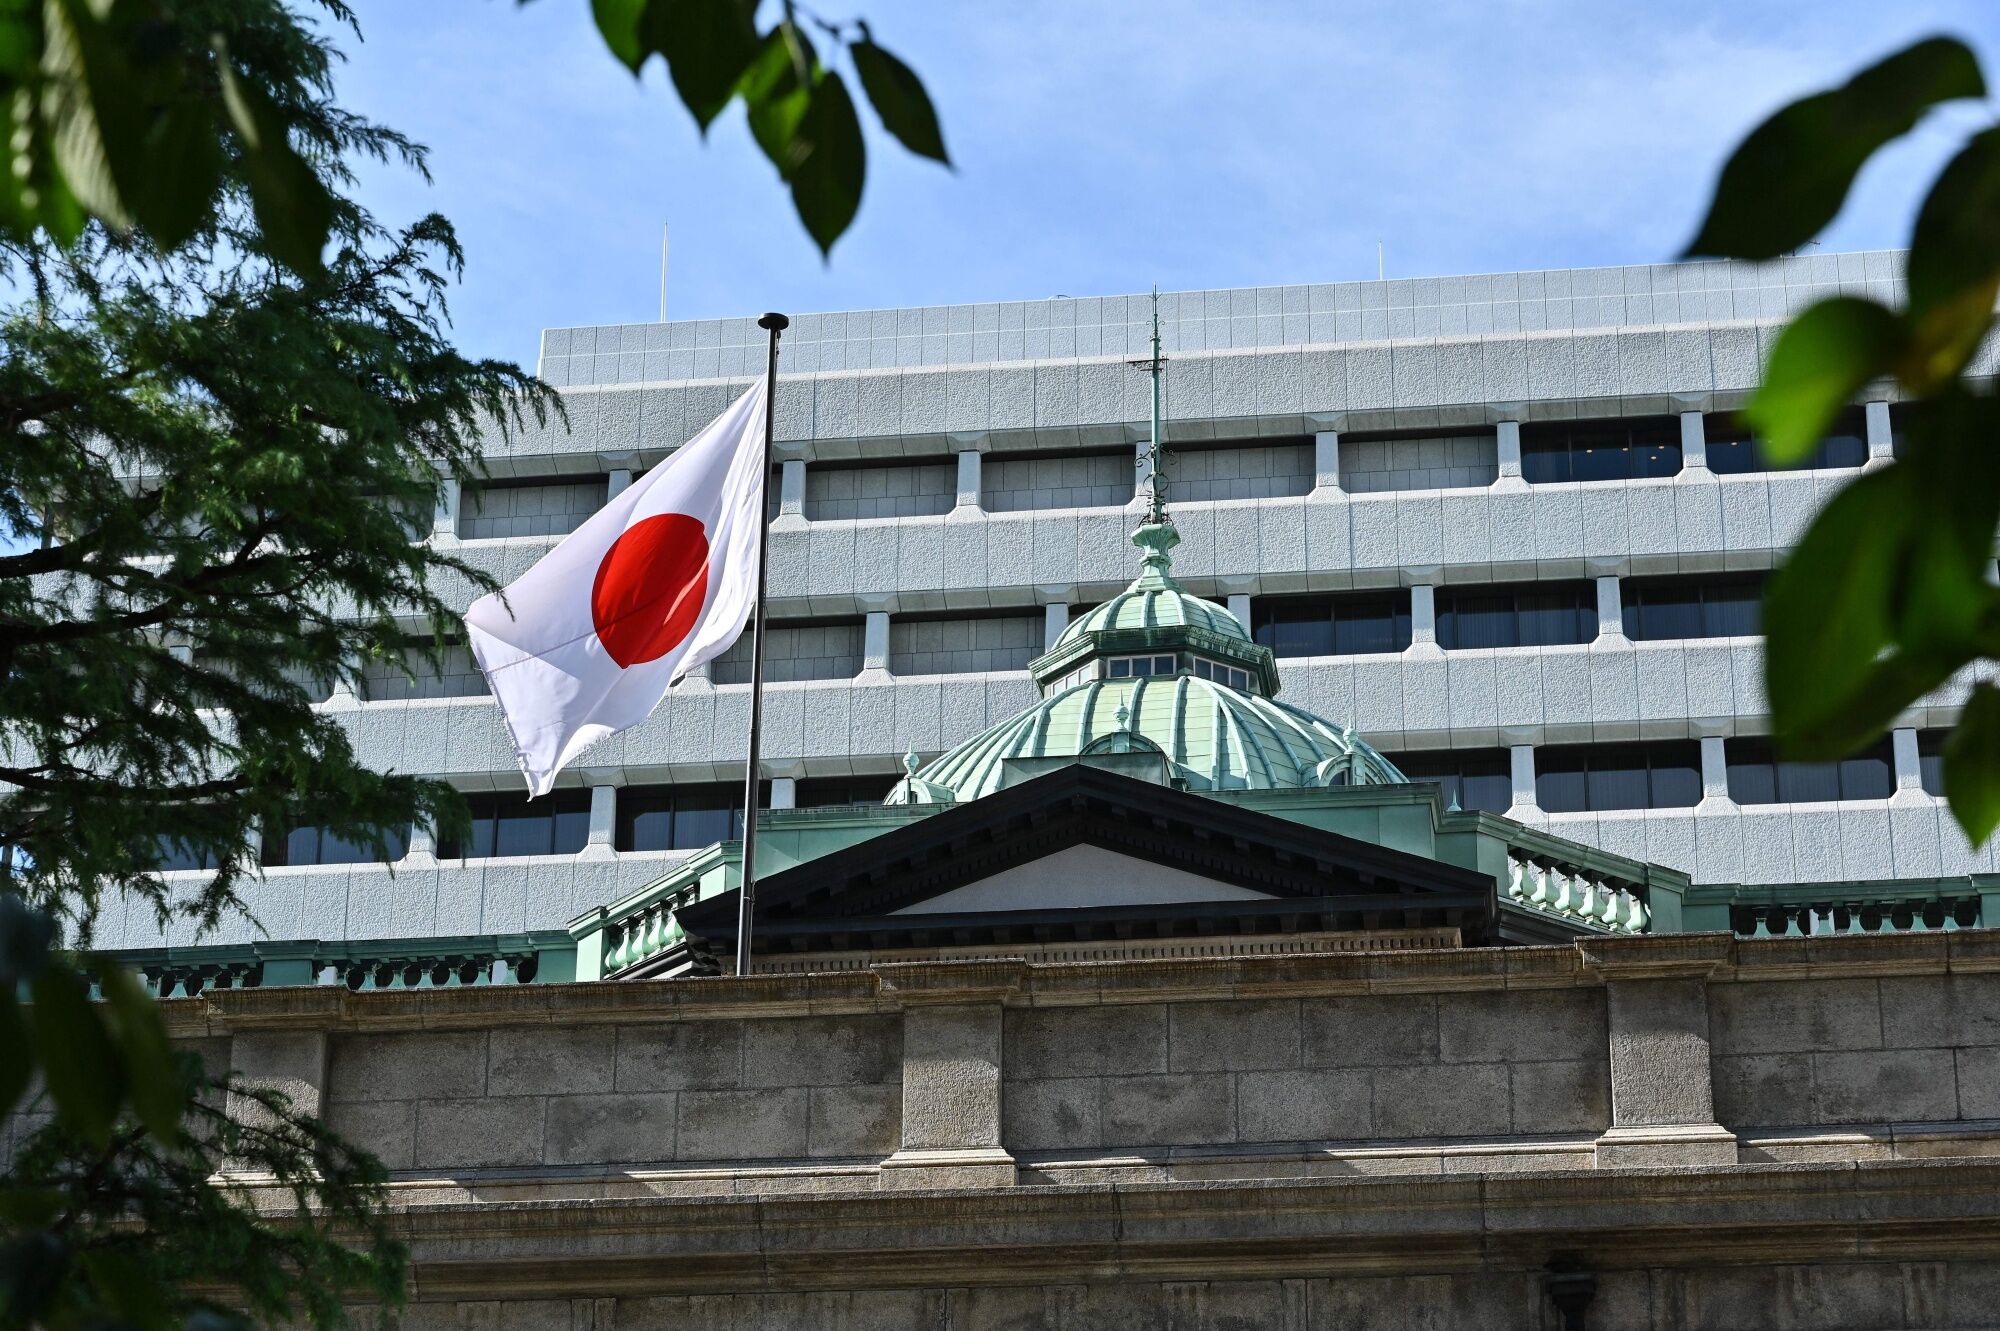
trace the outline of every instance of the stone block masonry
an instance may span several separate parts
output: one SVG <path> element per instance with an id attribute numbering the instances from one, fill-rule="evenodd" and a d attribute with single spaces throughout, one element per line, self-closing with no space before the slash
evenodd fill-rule
<path id="1" fill-rule="evenodd" d="M 2000 937 L 1966 933 L 1743 942 L 1719 934 L 1586 940 L 1570 947 L 1038 966 L 1009 960 L 885 965 L 864 972 L 652 983 L 348 993 L 343 990 L 226 991 L 167 1005 L 175 1035 L 310 1104 L 388 1163 L 417 1273 L 403 1327 L 663 1325 L 937 1327 L 1389 1327 L 1417 1308 L 1437 1328 L 1561 1327 L 1545 1286 L 1555 1259 L 1595 1278 L 1590 1328 L 1990 1327 L 2000 1287 L 2000 1132 L 1988 1076 L 2000 1038 Z"/>

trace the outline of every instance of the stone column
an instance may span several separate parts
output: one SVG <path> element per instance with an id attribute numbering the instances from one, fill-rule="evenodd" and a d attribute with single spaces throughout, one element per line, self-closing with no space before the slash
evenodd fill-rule
<path id="1" fill-rule="evenodd" d="M 1069 605 L 1065 603 L 1050 603 L 1045 606 L 1045 636 L 1044 651 L 1053 647 L 1057 639 L 1067 626 L 1069 621 Z"/>
<path id="2" fill-rule="evenodd" d="M 1410 588 L 1412 642 L 1408 652 L 1415 655 L 1437 655 L 1442 653 L 1436 642 L 1435 588 L 1428 584 L 1419 584 Z"/>
<path id="3" fill-rule="evenodd" d="M 774 810 L 779 809 L 791 809 L 796 807 L 796 797 L 797 779 L 792 777 L 772 777 L 770 781 L 770 790 L 769 807 Z"/>
<path id="4" fill-rule="evenodd" d="M 978 509 L 982 504 L 983 461 L 981 452 L 975 448 L 957 452 L 957 489 L 955 507 L 962 509 Z"/>
<path id="5" fill-rule="evenodd" d="M 458 518 L 462 494 L 460 481 L 452 476 L 441 481 L 434 514 L 433 538 L 457 540 Z"/>
<path id="6" fill-rule="evenodd" d="M 603 860 L 612 858 L 615 852 L 615 835 L 617 790 L 614 784 L 600 779 L 592 783 L 588 834 L 581 858 L 589 860 Z"/>
<path id="7" fill-rule="evenodd" d="M 902 1139 L 900 1149 L 881 1163 L 880 1182 L 883 1187 L 916 1188 L 1011 1186 L 1016 1179 L 1015 1163 L 1002 1143 L 1003 995 L 1019 986 L 1021 962 L 984 962 L 891 964 L 877 967 L 883 989 L 904 1002 Z"/>
<path id="8" fill-rule="evenodd" d="M 230 1042 L 229 1067 L 249 1086 L 283 1093 L 290 1098 L 293 1111 L 318 1117 L 324 1112 L 330 1049 L 329 1033 L 323 1030 L 294 1030 L 277 1032 L 236 1034 Z M 244 1123 L 270 1123 L 266 1110 L 248 1097 L 231 1092 L 225 1108 L 230 1117 Z"/>
<path id="9" fill-rule="evenodd" d="M 1576 943 L 1587 970 L 1601 976 L 1606 986 L 1613 1124 L 1595 1143 L 1598 1167 L 1662 1166 L 1711 1167 L 1738 1163 L 1736 1136 L 1715 1120 L 1711 1066 L 1707 977 L 1729 957 L 1734 940 L 1724 934 L 1687 934 L 1621 938 L 1590 938 Z"/>
<path id="10" fill-rule="evenodd" d="M 607 501 L 618 496 L 624 489 L 629 487 L 633 480 L 633 472 L 631 468 L 613 468 L 608 472 L 607 483 Z"/>
<path id="11" fill-rule="evenodd" d="M 1684 411 L 1679 414 L 1681 445 L 1683 456 L 1683 470 L 1708 470 L 1705 446 L 1705 427 L 1703 414 L 1699 411 Z"/>
<path id="12" fill-rule="evenodd" d="M 1325 430 L 1315 433 L 1315 491 L 1336 491 L 1340 489 L 1338 431 Z"/>
<path id="13" fill-rule="evenodd" d="M 1227 601 L 1227 608 L 1243 627 L 1246 633 L 1251 632 L 1251 598 L 1247 593 L 1229 594 Z"/>
<path id="14" fill-rule="evenodd" d="M 1616 576 L 1600 576 L 1595 579 L 1598 617 L 1598 637 L 1623 639 L 1625 635 L 1622 612 L 1622 595 L 1620 578 Z"/>
<path id="15" fill-rule="evenodd" d="M 1503 489 L 1519 489 L 1525 486 L 1522 469 L 1520 434 L 1520 422 L 1516 420 L 1503 420 L 1496 424 L 1496 446 L 1498 465 L 1498 473 L 1495 487 Z"/>
<path id="16" fill-rule="evenodd" d="M 1865 432 L 1868 456 L 1864 467 L 1868 469 L 1877 468 L 1893 460 L 1893 435 L 1889 404 L 1885 401 L 1871 401 L 1864 405 Z"/>

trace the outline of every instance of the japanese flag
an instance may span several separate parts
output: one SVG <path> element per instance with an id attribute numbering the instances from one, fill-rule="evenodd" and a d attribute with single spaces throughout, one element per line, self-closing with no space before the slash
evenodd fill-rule
<path id="1" fill-rule="evenodd" d="M 609 502 L 508 588 L 475 601 L 465 615 L 470 644 L 500 708 L 532 797 L 548 793 L 558 772 L 596 741 L 642 722 L 681 676 L 727 650 L 742 632 L 755 597 L 760 529 L 764 516 L 766 388 L 761 379 L 709 426 Z"/>

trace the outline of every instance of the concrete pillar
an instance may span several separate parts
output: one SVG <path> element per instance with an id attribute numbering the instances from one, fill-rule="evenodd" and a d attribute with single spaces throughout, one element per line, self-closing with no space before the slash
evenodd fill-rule
<path id="1" fill-rule="evenodd" d="M 363 699 L 357 694 L 353 677 L 359 673 L 359 658 L 349 657 L 332 681 L 330 695 L 326 703 L 328 707 L 339 709 L 358 707 Z"/>
<path id="2" fill-rule="evenodd" d="M 458 518 L 462 494 L 461 483 L 457 478 L 446 478 L 440 484 L 434 515 L 433 536 L 452 539 L 457 537 Z"/>
<path id="3" fill-rule="evenodd" d="M 1051 603 L 1045 606 L 1045 652 L 1053 647 L 1057 639 L 1066 628 L 1069 621 L 1069 607 L 1067 603 Z"/>
<path id="4" fill-rule="evenodd" d="M 770 781 L 769 807 L 774 810 L 779 809 L 792 809 L 796 807 L 796 799 L 797 779 L 790 777 L 773 777 Z"/>
<path id="5" fill-rule="evenodd" d="M 1912 728 L 1898 728 L 1891 731 L 1893 760 L 1894 788 L 1891 798 L 1892 804 L 1919 804 L 1929 802 L 1929 797 L 1922 786 L 1922 773 L 1917 731 Z"/>
<path id="6" fill-rule="evenodd" d="M 418 819 L 412 826 L 408 848 L 402 864 L 407 867 L 428 868 L 436 863 L 437 839 L 435 826 L 427 819 Z"/>
<path id="7" fill-rule="evenodd" d="M 1251 631 L 1251 597 L 1247 594 L 1230 594 L 1227 598 L 1227 607 L 1231 614 L 1236 617 L 1247 633 Z"/>
<path id="8" fill-rule="evenodd" d="M 1587 939 L 1577 943 L 1587 968 L 1605 980 L 1613 1123 L 1594 1145 L 1599 1167 L 1735 1165 L 1738 1159 L 1735 1135 L 1715 1121 L 1712 1084 L 1707 976 L 1729 957 L 1734 939 L 1708 934 L 1684 934 L 1615 939 Z"/>
<path id="9" fill-rule="evenodd" d="M 977 450 L 962 450 L 957 455 L 957 491 L 955 503 L 958 508 L 979 508 L 982 501 L 983 469 L 982 454 Z"/>
<path id="10" fill-rule="evenodd" d="M 1509 811 L 1511 815 L 1513 809 L 1523 809 L 1539 813 L 1533 745 L 1516 744 L 1510 747 L 1510 763 L 1512 787 L 1512 806 Z"/>
<path id="11" fill-rule="evenodd" d="M 1315 490 L 1340 490 L 1338 431 L 1320 431 L 1315 434 Z"/>
<path id="12" fill-rule="evenodd" d="M 607 491 L 607 500 L 617 497 L 622 491 L 630 486 L 634 478 L 631 468 L 614 468 L 608 472 Z"/>
<path id="13" fill-rule="evenodd" d="M 1700 739 L 1701 774 L 1703 789 L 1702 806 L 1707 806 L 1711 801 L 1726 802 L 1730 800 L 1727 775 L 1726 745 L 1723 736 L 1705 736 Z"/>
<path id="14" fill-rule="evenodd" d="M 1684 411 L 1679 414 L 1683 470 L 1700 469 L 1704 471 L 1708 469 L 1705 446 L 1705 427 L 1703 414 L 1698 411 Z"/>
<path id="15" fill-rule="evenodd" d="M 1868 455 L 1865 467 L 1874 468 L 1893 460 L 1893 435 L 1890 414 L 1890 404 L 1885 401 L 1870 401 L 1864 407 L 1865 433 Z"/>
<path id="16" fill-rule="evenodd" d="M 582 857 L 586 859 L 610 859 L 615 851 L 615 834 L 617 787 L 609 782 L 598 782 L 590 786 L 591 797 L 588 834 Z"/>
<path id="17" fill-rule="evenodd" d="M 1436 638 L 1435 588 L 1431 585 L 1421 584 L 1410 588 L 1412 641 L 1409 651 L 1420 656 L 1440 653 Z"/>
<path id="18" fill-rule="evenodd" d="M 920 1188 L 1013 1185 L 1016 1174 L 1014 1160 L 1001 1143 L 1001 1108 L 1003 1009 L 999 1001 L 906 1007 L 903 1017 L 903 1094 L 901 1147 L 881 1165 L 881 1186 Z"/>
<path id="19" fill-rule="evenodd" d="M 1626 636 L 1623 625 L 1621 581 L 1617 576 L 1600 576 L 1595 579 L 1598 619 L 1598 638 L 1612 637 L 1622 639 Z"/>
<path id="20" fill-rule="evenodd" d="M 290 1098 L 292 1111 L 318 1117 L 325 1111 L 330 1042 L 328 1031 L 293 1030 L 277 1032 L 239 1032 L 230 1042 L 229 1064 L 239 1079 L 249 1087 L 280 1092 Z M 227 1097 L 226 1112 L 236 1121 L 268 1127 L 274 1121 L 257 1101 L 233 1091 Z"/>
<path id="21" fill-rule="evenodd" d="M 866 615 L 864 631 L 862 674 L 885 674 L 889 673 L 890 638 L 890 617 L 887 611 L 869 611 Z"/>
<path id="22" fill-rule="evenodd" d="M 1496 448 L 1498 464 L 1498 478 L 1495 484 L 1502 488 L 1518 488 L 1525 484 L 1522 472 L 1520 433 L 1520 421 L 1501 421 L 1496 426 Z"/>
<path id="23" fill-rule="evenodd" d="M 801 459 L 786 459 L 781 464 L 779 518 L 803 521 L 803 501 L 805 489 L 805 462 Z"/>

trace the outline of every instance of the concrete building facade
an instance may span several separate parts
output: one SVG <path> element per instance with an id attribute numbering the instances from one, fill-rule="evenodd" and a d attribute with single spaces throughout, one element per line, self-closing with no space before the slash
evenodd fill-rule
<path id="1" fill-rule="evenodd" d="M 1772 762 L 1754 612 L 1758 584 L 1832 489 L 1894 456 L 1899 408 L 1883 394 L 1858 403 L 1814 469 L 1765 471 L 1735 417 L 1785 316 L 1831 292 L 1897 295 L 1897 254 L 1813 255 L 1766 265 L 1707 263 L 1164 294 L 1166 482 L 1181 540 L 1173 569 L 1185 588 L 1224 604 L 1277 656 L 1286 702 L 1350 726 L 1412 776 L 1440 781 L 1450 801 L 1685 874 L 1732 904 L 1744 930 L 1814 931 L 1815 914 L 1756 914 L 1815 894 L 1894 914 L 1901 898 L 1977 902 L 1995 854 L 1967 846 L 1941 804 L 1937 752 L 1962 692 L 1949 687 L 1903 716 L 1880 753 L 1819 770 Z M 1035 702 L 1023 664 L 1128 580 L 1149 385 L 1127 362 L 1146 351 L 1148 299 L 1109 297 L 798 316 L 784 338 L 776 411 L 766 756 L 773 808 L 878 800 L 912 753 L 928 759 Z M 501 939 L 552 929 L 649 883 L 731 830 L 747 720 L 747 643 L 674 692 L 650 721 L 589 751 L 541 815 L 523 818 L 514 763 L 495 709 L 459 644 L 444 679 L 371 676 L 363 697 L 330 690 L 325 703 L 369 763 L 450 780 L 474 796 L 486 840 L 447 847 L 419 827 L 396 865 L 337 862 L 340 850 L 278 855 L 246 896 L 269 940 Z M 762 366 L 763 333 L 747 318 L 548 331 L 539 368 L 563 392 L 568 420 L 492 441 L 489 479 L 441 502 L 430 539 L 509 582 L 594 509 L 712 418 Z M 193 942 L 137 910 L 105 921 L 100 943 L 134 950 Z"/>

